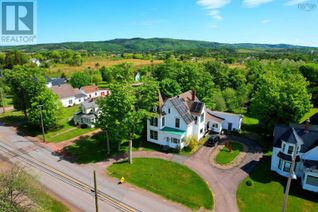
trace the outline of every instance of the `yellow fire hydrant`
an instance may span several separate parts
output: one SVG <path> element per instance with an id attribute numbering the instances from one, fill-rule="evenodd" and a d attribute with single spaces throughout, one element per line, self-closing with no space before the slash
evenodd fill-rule
<path id="1" fill-rule="evenodd" d="M 122 184 L 125 182 L 125 178 L 123 177 L 122 176 L 119 183 Z"/>

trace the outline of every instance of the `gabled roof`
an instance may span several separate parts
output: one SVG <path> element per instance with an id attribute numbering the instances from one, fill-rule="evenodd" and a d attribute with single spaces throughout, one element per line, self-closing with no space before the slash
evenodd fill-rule
<path id="1" fill-rule="evenodd" d="M 54 86 L 61 85 L 63 84 L 66 84 L 66 79 L 62 78 L 50 78 L 46 76 L 45 77 L 45 78 L 47 82 L 47 83 L 51 83 L 53 87 Z"/>
<path id="2" fill-rule="evenodd" d="M 95 107 L 96 106 L 96 102 L 95 101 L 87 100 L 83 102 L 82 105 L 86 108 L 88 109 L 89 108 Z"/>
<path id="3" fill-rule="evenodd" d="M 91 93 L 95 92 L 99 90 L 97 86 L 95 85 L 88 85 L 90 86 L 85 86 L 81 87 L 81 91 L 82 90 L 86 93 Z"/>
<path id="4" fill-rule="evenodd" d="M 216 116 L 212 114 L 207 111 L 206 112 L 206 122 L 210 121 L 208 120 L 213 120 L 219 123 L 223 123 L 224 119 L 220 117 Z"/>
<path id="5" fill-rule="evenodd" d="M 78 94 L 77 93 L 73 87 L 71 85 L 67 84 L 62 84 L 64 85 L 53 86 L 50 88 L 59 98 L 60 99 L 72 97 L 74 97 Z"/>
<path id="6" fill-rule="evenodd" d="M 282 140 L 288 143 L 296 144 L 298 137 L 301 138 L 304 143 L 301 147 L 301 148 L 300 152 L 305 153 L 318 146 L 318 129 L 316 128 L 312 128 L 306 129 L 304 125 L 296 125 L 292 127 L 287 125 L 277 125 L 274 130 L 274 132 L 273 137 L 274 135 L 273 146 L 276 147 L 281 148 L 282 142 Z M 293 127 L 297 134 L 297 135 L 294 135 L 293 131 Z"/>

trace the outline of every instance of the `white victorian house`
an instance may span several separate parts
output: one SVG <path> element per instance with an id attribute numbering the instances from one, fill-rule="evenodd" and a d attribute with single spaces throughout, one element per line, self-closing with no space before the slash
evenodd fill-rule
<path id="1" fill-rule="evenodd" d="M 288 177 L 292 162 L 292 156 L 294 151 L 296 157 L 296 163 L 294 172 L 296 176 L 301 179 L 302 188 L 309 191 L 318 192 L 318 126 L 311 126 L 307 125 L 296 125 L 292 126 L 280 125 L 276 126 L 274 130 L 274 136 L 272 157 L 271 164 L 271 170 L 276 172 L 284 177 Z M 302 145 L 296 145 L 301 141 Z"/>
<path id="2" fill-rule="evenodd" d="M 212 131 L 218 133 L 222 132 L 222 123 L 227 120 L 215 115 L 211 111 L 206 108 L 205 104 L 196 97 L 195 91 L 188 91 L 177 96 L 163 100 L 162 96 L 159 93 L 159 107 L 154 110 L 158 113 L 157 117 L 147 121 L 147 141 L 171 148 L 182 149 L 187 145 L 187 138 L 193 137 L 199 141 L 208 131 Z"/>

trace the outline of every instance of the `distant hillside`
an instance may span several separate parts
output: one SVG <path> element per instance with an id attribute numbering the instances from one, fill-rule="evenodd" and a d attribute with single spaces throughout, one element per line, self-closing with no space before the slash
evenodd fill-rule
<path id="1" fill-rule="evenodd" d="M 131 39 L 117 39 L 105 41 L 79 42 L 53 43 L 55 44 L 42 44 L 22 46 L 8 47 L 0 47 L 0 50 L 4 50 L 15 49 L 29 51 L 49 50 L 64 49 L 80 50 L 95 51 L 106 51 L 112 53 L 134 52 L 175 51 L 197 50 L 200 49 L 219 49 L 223 48 L 232 49 L 268 49 L 272 50 L 293 49 L 302 49 L 306 50 L 311 49 L 316 49 L 318 48 L 281 44 L 255 44 L 249 43 L 233 44 L 229 44 L 213 42 L 202 41 L 186 40 L 172 39 L 166 38 L 152 38 L 148 39 L 138 38 Z"/>

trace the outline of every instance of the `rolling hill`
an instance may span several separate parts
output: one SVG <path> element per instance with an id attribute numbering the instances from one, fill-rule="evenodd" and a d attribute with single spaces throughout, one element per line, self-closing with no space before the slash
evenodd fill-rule
<path id="1" fill-rule="evenodd" d="M 70 49 L 75 50 L 100 51 L 106 51 L 112 53 L 135 52 L 147 52 L 170 51 L 184 51 L 188 50 L 209 49 L 244 49 L 283 50 L 281 49 L 289 50 L 294 49 L 301 50 L 318 49 L 313 47 L 298 46 L 285 44 L 259 44 L 247 43 L 231 44 L 212 42 L 205 41 L 185 40 L 165 38 L 151 38 L 147 39 L 141 38 L 133 38 L 131 39 L 117 39 L 105 41 L 74 42 L 57 43 L 41 44 L 34 45 L 16 46 L 7 47 L 7 46 L 0 47 L 0 50 L 13 50 L 13 49 L 29 51 L 34 52 L 34 51 L 45 50 Z"/>

